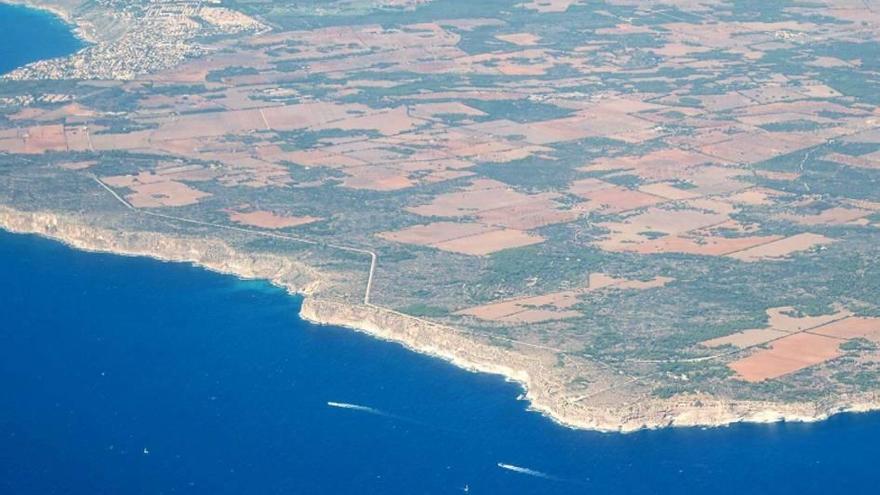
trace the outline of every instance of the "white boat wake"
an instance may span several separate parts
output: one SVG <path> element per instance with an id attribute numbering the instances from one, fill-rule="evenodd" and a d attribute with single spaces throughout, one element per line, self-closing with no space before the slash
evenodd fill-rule
<path id="1" fill-rule="evenodd" d="M 545 479 L 555 481 L 563 481 L 561 479 L 540 471 L 528 468 L 500 462 L 496 464 L 500 468 L 522 474 Z"/>
<path id="2" fill-rule="evenodd" d="M 376 415 L 389 417 L 392 416 L 380 410 L 371 407 L 355 404 L 340 402 L 327 401 L 327 406 L 336 408 L 345 409 L 363 412 Z"/>
<path id="3" fill-rule="evenodd" d="M 429 424 L 409 417 L 393 414 L 380 409 L 358 404 L 344 402 L 326 401 L 328 407 L 364 413 L 401 422 L 444 431 L 452 431 L 439 426 Z"/>

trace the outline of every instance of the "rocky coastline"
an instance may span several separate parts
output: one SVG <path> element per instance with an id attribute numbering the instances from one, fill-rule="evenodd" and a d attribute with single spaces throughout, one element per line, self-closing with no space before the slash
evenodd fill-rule
<path id="1" fill-rule="evenodd" d="M 151 232 L 127 232 L 95 226 L 80 218 L 48 212 L 28 212 L 0 206 L 0 228 L 14 233 L 33 234 L 59 241 L 79 250 L 133 256 L 143 256 L 165 261 L 190 263 L 209 270 L 248 279 L 263 279 L 292 293 L 305 296 L 300 317 L 315 324 L 346 327 L 388 341 L 398 343 L 414 351 L 445 360 L 466 370 L 500 375 L 522 386 L 531 409 L 566 427 L 607 432 L 629 432 L 667 427 L 717 427 L 737 423 L 804 422 L 819 421 L 842 412 L 862 412 L 880 409 L 880 399 L 875 396 L 846 397 L 834 404 L 794 403 L 724 400 L 707 395 L 676 396 L 669 398 L 592 404 L 566 390 L 567 377 L 539 354 L 490 345 L 477 337 L 446 326 L 409 316 L 371 304 L 356 304 L 322 298 L 316 292 L 327 279 L 326 275 L 310 267 L 282 256 L 238 251 L 223 241 L 190 237 L 177 237 Z"/>

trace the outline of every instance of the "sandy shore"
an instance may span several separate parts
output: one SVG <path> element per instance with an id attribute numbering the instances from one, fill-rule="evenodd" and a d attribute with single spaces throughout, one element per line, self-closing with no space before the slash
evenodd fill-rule
<path id="1" fill-rule="evenodd" d="M 721 426 L 739 422 L 818 421 L 840 412 L 860 412 L 880 409 L 880 399 L 876 395 L 863 397 L 841 397 L 837 404 L 785 403 L 723 400 L 707 395 L 629 401 L 593 403 L 575 398 L 565 386 L 571 377 L 563 370 L 547 362 L 546 356 L 513 346 L 509 348 L 491 345 L 462 331 L 402 314 L 373 305 L 355 304 L 324 299 L 316 294 L 327 279 L 326 275 L 298 262 L 280 256 L 240 252 L 220 240 L 176 237 L 149 232 L 120 232 L 87 224 L 82 219 L 43 212 L 23 212 L 0 206 L 0 228 L 13 232 L 39 235 L 60 241 L 76 249 L 134 256 L 144 256 L 166 261 L 192 263 L 209 270 L 248 279 L 265 279 L 289 292 L 305 295 L 301 316 L 308 321 L 318 324 L 346 327 L 385 340 L 401 344 L 411 350 L 445 360 L 463 369 L 500 375 L 521 385 L 525 391 L 523 398 L 530 402 L 530 408 L 567 427 L 612 432 L 628 432 L 648 428 Z"/>

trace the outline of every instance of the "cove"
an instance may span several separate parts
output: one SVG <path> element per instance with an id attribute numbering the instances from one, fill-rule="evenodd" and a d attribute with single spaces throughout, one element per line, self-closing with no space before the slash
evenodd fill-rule
<path id="1" fill-rule="evenodd" d="M 81 47 L 81 43 L 62 20 L 51 13 L 15 5 L 0 3 L 0 75 L 31 62 L 67 55 L 74 52 Z"/>

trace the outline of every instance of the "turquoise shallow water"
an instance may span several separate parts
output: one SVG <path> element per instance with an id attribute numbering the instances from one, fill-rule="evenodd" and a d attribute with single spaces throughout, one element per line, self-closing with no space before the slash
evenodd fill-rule
<path id="1" fill-rule="evenodd" d="M 880 414 L 845 415 L 817 424 L 740 425 L 718 429 L 680 429 L 621 435 L 567 430 L 526 409 L 526 404 L 514 399 L 522 390 L 498 377 L 465 372 L 445 363 L 344 329 L 311 326 L 297 317 L 300 301 L 266 284 L 214 274 L 185 265 L 79 252 L 41 238 L 0 233 L 0 482 L 0 494 L 160 494 L 463 493 L 534 494 L 771 493 L 775 494 L 876 493 L 880 478 Z M 0 5 L 0 73 L 27 61 L 70 52 L 78 46 L 64 25 L 43 14 Z M 499 463 L 524 467 L 527 473 L 501 469 Z M 328 402 L 357 404 L 355 409 L 328 407 Z"/>
<path id="2" fill-rule="evenodd" d="M 46 12 L 0 3 L 0 75 L 15 68 L 33 61 L 51 58 L 69 54 L 80 47 L 80 42 L 71 32 L 69 26 L 56 17 Z"/>

